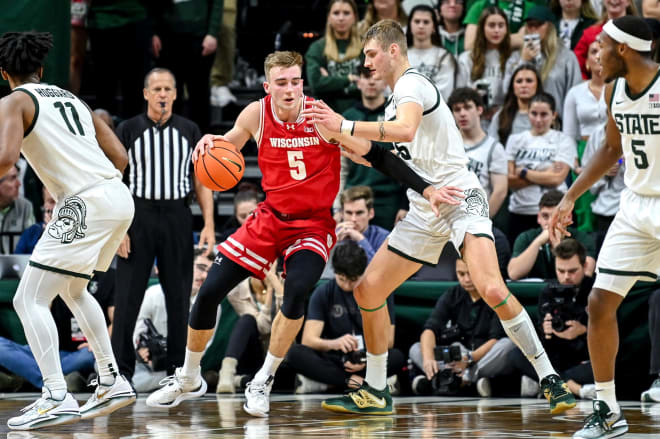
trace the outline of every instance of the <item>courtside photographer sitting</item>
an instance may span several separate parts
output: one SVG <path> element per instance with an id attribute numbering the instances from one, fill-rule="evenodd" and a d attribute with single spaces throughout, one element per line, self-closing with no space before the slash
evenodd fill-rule
<path id="1" fill-rule="evenodd" d="M 588 315 L 586 309 L 589 293 L 592 289 L 594 278 L 585 275 L 586 249 L 579 241 L 569 238 L 563 240 L 554 248 L 556 279 L 549 282 L 539 296 L 538 319 L 541 323 L 540 327 L 541 339 L 548 355 L 560 374 L 574 394 L 583 398 L 593 399 L 595 392 L 586 339 Z M 509 356 L 512 365 L 523 373 L 521 384 L 521 396 L 536 396 L 539 390 L 536 374 L 519 350 L 515 349 Z"/>
<path id="2" fill-rule="evenodd" d="M 445 292 L 438 300 L 430 316 L 426 322 L 420 340 L 410 348 L 409 356 L 415 368 L 413 373 L 421 373 L 413 378 L 412 386 L 414 394 L 423 394 L 450 395 L 460 393 L 473 393 L 475 385 L 480 396 L 491 396 L 490 379 L 507 371 L 506 358 L 515 345 L 508 339 L 496 314 L 481 298 L 473 284 L 466 263 L 459 258 L 456 262 L 456 272 L 459 284 Z"/>

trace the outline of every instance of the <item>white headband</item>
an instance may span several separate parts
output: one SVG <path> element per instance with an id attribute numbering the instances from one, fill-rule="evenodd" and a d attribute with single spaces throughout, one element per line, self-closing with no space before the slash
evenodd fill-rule
<path id="1" fill-rule="evenodd" d="M 619 43 L 625 43 L 632 49 L 641 52 L 647 52 L 651 51 L 652 41 L 639 38 L 629 34 L 617 27 L 611 19 L 604 25 L 603 29 L 611 38 Z"/>

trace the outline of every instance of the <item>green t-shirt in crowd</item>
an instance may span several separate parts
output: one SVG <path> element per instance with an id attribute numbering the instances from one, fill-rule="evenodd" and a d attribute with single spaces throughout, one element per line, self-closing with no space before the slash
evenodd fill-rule
<path id="1" fill-rule="evenodd" d="M 554 258 L 549 242 L 539 248 L 539 253 L 533 266 L 526 278 L 531 278 L 552 279 L 556 278 Z M 520 256 L 543 230 L 539 227 L 534 229 L 530 229 L 521 233 L 515 240 L 513 248 L 512 257 Z M 571 237 L 575 239 L 585 247 L 587 255 L 595 258 L 596 254 L 595 242 L 589 233 L 582 232 L 569 226 L 568 230 L 571 234 Z"/>
<path id="2" fill-rule="evenodd" d="M 516 33 L 521 28 L 529 10 L 535 5 L 535 2 L 526 0 L 524 2 L 524 9 L 522 18 L 517 25 L 512 23 L 510 14 L 513 1 L 509 0 L 498 0 L 498 7 L 504 11 L 509 19 L 510 31 L 512 33 Z M 470 7 L 464 19 L 464 24 L 472 24 L 477 25 L 481 14 L 484 9 L 489 6 L 491 0 L 476 0 Z"/>

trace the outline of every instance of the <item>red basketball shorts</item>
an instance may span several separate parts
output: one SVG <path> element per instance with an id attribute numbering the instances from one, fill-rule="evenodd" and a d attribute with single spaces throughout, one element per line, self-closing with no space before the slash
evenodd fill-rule
<path id="1" fill-rule="evenodd" d="M 336 237 L 334 232 L 335 224 L 329 209 L 327 213 L 318 211 L 308 217 L 293 219 L 286 219 L 264 203 L 260 203 L 257 208 L 241 227 L 225 241 L 218 245 L 218 251 L 225 256 L 253 273 L 255 277 L 263 279 L 274 261 L 280 256 L 284 256 L 285 261 L 293 254 L 302 250 L 310 250 L 320 255 L 327 262 L 330 252 L 336 241 Z"/>

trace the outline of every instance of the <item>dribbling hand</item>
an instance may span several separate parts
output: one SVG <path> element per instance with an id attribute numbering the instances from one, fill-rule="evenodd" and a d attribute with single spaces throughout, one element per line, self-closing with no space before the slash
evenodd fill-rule
<path id="1" fill-rule="evenodd" d="M 192 161 L 196 162 L 199 156 L 206 154 L 210 148 L 212 148 L 215 140 L 222 140 L 231 143 L 225 136 L 221 135 L 206 134 L 198 141 L 192 154 Z"/>
<path id="2" fill-rule="evenodd" d="M 549 238 L 553 249 L 565 237 L 571 236 L 571 233 L 567 229 L 573 222 L 572 217 L 572 213 L 574 206 L 574 201 L 571 200 L 564 196 L 558 206 L 554 210 L 551 217 L 548 230 L 549 232 Z"/>

